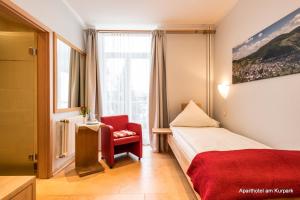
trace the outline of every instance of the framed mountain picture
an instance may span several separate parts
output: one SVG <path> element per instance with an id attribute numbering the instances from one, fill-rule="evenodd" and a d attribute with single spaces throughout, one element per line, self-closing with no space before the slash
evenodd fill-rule
<path id="1" fill-rule="evenodd" d="M 298 9 L 251 37 L 241 44 L 233 48 L 233 52 L 232 83 L 234 84 L 275 77 L 298 73 L 300 73 L 300 7 Z"/>

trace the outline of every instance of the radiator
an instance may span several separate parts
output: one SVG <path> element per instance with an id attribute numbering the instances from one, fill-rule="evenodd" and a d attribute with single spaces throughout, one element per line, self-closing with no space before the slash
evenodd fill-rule
<path id="1" fill-rule="evenodd" d="M 69 120 L 60 120 L 58 123 L 58 127 L 57 132 L 58 130 L 58 136 L 57 140 L 59 144 L 59 148 L 58 149 L 56 158 L 62 158 L 66 156 L 67 156 L 68 152 L 68 144 L 69 126 Z"/>
<path id="2" fill-rule="evenodd" d="M 80 116 L 70 118 L 62 119 L 58 121 L 56 121 L 55 148 L 55 154 L 56 159 L 68 157 L 70 155 L 74 155 L 75 151 L 75 124 L 80 122 L 84 119 Z"/>

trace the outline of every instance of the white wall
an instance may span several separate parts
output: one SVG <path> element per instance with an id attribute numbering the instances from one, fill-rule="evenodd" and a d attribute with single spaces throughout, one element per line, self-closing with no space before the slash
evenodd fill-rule
<path id="1" fill-rule="evenodd" d="M 228 99 L 224 101 L 220 96 L 216 89 L 216 85 L 225 81 L 231 82 L 232 58 L 232 48 L 267 27 L 296 9 L 300 6 L 300 0 L 240 0 L 230 13 L 218 24 L 215 42 L 215 60 L 214 77 L 215 81 L 214 92 L 214 115 L 216 119 L 221 121 L 224 126 L 236 132 L 247 136 L 253 138 L 274 148 L 293 149 L 300 149 L 300 131 L 299 127 L 300 117 L 300 88 L 300 74 L 291 75 L 239 84 L 231 85 Z"/>
<path id="2" fill-rule="evenodd" d="M 170 121 L 172 121 L 178 114 L 181 110 L 181 104 L 187 102 L 192 99 L 197 102 L 201 102 L 203 108 L 206 108 L 206 36 L 201 34 L 170 34 L 167 35 L 166 54 L 167 76 L 167 92 Z"/>
<path id="3" fill-rule="evenodd" d="M 84 48 L 83 41 L 83 28 L 84 28 L 81 24 L 73 14 L 63 2 L 62 0 L 11 0 L 16 4 L 34 17 L 45 25 L 51 29 L 64 37 L 75 45 L 82 49 Z"/>

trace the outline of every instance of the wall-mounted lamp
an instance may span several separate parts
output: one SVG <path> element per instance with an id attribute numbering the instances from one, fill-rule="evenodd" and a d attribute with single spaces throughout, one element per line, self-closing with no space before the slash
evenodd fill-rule
<path id="1" fill-rule="evenodd" d="M 223 83 L 218 85 L 218 90 L 221 96 L 225 99 L 228 97 L 230 86 L 228 83 Z"/>

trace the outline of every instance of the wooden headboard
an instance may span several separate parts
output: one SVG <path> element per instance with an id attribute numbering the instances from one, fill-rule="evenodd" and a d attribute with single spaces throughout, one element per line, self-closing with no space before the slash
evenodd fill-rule
<path id="1" fill-rule="evenodd" d="M 182 103 L 181 106 L 181 110 L 184 110 L 185 108 L 188 104 L 189 103 Z M 197 102 L 195 102 L 201 109 L 202 107 L 201 103 Z"/>

